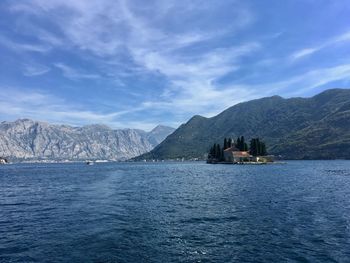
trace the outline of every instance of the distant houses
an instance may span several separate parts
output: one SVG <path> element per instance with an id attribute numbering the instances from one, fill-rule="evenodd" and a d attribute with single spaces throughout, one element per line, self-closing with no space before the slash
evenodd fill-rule
<path id="1" fill-rule="evenodd" d="M 219 144 L 214 144 L 210 149 L 208 156 L 207 163 L 220 163 L 241 164 L 245 164 L 249 163 L 254 164 L 259 164 L 270 163 L 274 161 L 273 155 L 267 155 L 266 147 L 265 143 L 258 138 L 251 139 L 249 147 L 245 140 L 244 136 L 240 136 L 242 137 L 237 138 L 236 142 L 231 139 L 224 139 L 223 149 Z"/>

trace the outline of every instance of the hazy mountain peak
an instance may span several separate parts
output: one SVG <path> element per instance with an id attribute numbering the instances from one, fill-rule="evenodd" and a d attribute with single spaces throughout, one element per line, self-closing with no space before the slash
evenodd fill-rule
<path id="1" fill-rule="evenodd" d="M 150 131 L 151 133 L 158 132 L 163 132 L 165 130 L 172 131 L 170 130 L 174 131 L 176 129 L 169 126 L 162 125 L 158 125 Z"/>
<path id="2" fill-rule="evenodd" d="M 157 125 L 156 127 L 149 132 L 147 136 L 150 141 L 155 145 L 157 145 L 163 141 L 167 136 L 175 131 L 175 128 L 174 128 L 167 126 L 161 125 Z"/>

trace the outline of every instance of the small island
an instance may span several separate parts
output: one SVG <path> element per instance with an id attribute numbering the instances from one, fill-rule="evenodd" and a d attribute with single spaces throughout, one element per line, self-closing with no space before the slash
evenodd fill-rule
<path id="1" fill-rule="evenodd" d="M 266 144 L 258 138 L 251 138 L 249 146 L 245 141 L 244 135 L 240 137 L 238 137 L 236 141 L 230 138 L 229 139 L 225 138 L 224 140 L 223 147 L 215 143 L 210 149 L 208 154 L 207 163 L 214 164 L 220 163 L 227 164 L 265 164 L 274 162 L 274 155 L 268 155 L 266 148 Z"/>

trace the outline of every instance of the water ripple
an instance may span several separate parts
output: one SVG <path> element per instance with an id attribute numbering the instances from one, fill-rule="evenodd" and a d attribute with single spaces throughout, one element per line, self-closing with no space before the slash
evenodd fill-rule
<path id="1" fill-rule="evenodd" d="M 80 164 L 22 165 L 0 166 L 0 262 L 349 262 L 350 254 L 350 161 L 291 161 L 284 165 L 252 166 L 208 165 L 202 163 L 180 163 L 144 164 L 139 163 L 99 164 L 88 166 Z"/>

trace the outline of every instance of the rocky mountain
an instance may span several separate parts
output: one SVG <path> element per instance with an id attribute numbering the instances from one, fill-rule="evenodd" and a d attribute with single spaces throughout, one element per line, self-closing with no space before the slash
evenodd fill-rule
<path id="1" fill-rule="evenodd" d="M 65 159 L 74 160 L 97 159 L 122 160 L 131 158 L 152 150 L 163 139 L 175 129 L 165 126 L 159 126 L 150 132 L 134 129 L 126 129 L 114 130 L 104 125 L 92 125 L 80 127 L 75 127 L 64 125 L 52 125 L 48 123 L 35 121 L 27 119 L 20 119 L 13 122 L 2 122 L 0 125 L 0 156 L 5 156 L 11 159 Z"/>
<path id="2" fill-rule="evenodd" d="M 140 156 L 135 160 L 148 159 L 199 158 L 203 159 L 213 143 L 221 143 L 224 137 L 236 138 L 243 134 L 248 140 L 253 137 L 260 137 L 268 144 L 268 153 L 282 156 L 287 159 L 321 159 L 350 158 L 350 89 L 331 89 L 310 98 L 292 98 L 286 99 L 276 96 L 259 99 L 241 103 L 229 108 L 211 119 L 200 116 L 195 116 L 186 123 L 182 125 L 149 153 Z"/>

